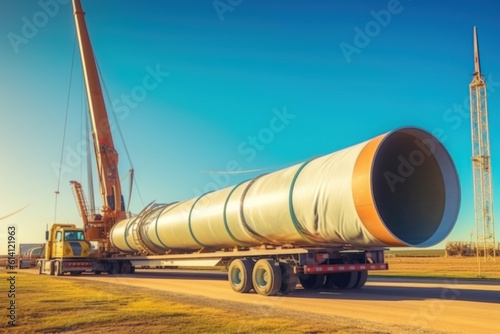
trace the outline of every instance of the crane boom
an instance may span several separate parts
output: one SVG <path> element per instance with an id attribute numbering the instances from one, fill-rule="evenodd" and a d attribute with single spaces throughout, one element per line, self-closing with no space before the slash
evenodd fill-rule
<path id="1" fill-rule="evenodd" d="M 118 170 L 118 154 L 115 149 L 107 112 L 103 96 L 96 63 L 86 24 L 84 14 L 80 0 L 73 0 L 74 16 L 82 63 L 93 133 L 93 140 L 99 179 L 100 190 L 103 203 L 103 216 L 96 215 L 94 221 L 90 221 L 85 228 L 87 240 L 101 242 L 107 250 L 109 246 L 108 233 L 113 225 L 119 220 L 126 218 L 126 215 Z"/>
<path id="2" fill-rule="evenodd" d="M 87 225 L 89 221 L 89 212 L 88 208 L 83 191 L 82 187 L 80 183 L 76 181 L 70 181 L 70 183 L 73 187 L 74 195 L 78 205 L 81 217 L 82 217 L 84 225 Z"/>

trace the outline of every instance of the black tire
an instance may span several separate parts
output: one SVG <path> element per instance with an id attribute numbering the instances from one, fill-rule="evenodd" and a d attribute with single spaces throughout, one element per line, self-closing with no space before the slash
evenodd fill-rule
<path id="1" fill-rule="evenodd" d="M 52 276 L 54 275 L 54 266 L 55 268 L 54 262 L 56 261 L 50 261 L 49 266 L 49 275 Z"/>
<path id="2" fill-rule="evenodd" d="M 310 274 L 299 273 L 298 278 L 300 282 L 304 289 L 309 290 L 318 290 L 322 288 L 325 281 L 325 275 L 323 274 Z"/>
<path id="3" fill-rule="evenodd" d="M 324 289 L 331 290 L 335 289 L 337 288 L 334 283 L 334 278 L 333 276 L 338 274 L 326 274 L 326 278 L 324 284 Z"/>
<path id="4" fill-rule="evenodd" d="M 119 264 L 120 268 L 120 273 L 123 274 L 129 274 L 133 273 L 133 267 L 131 263 L 129 262 L 123 262 Z"/>
<path id="5" fill-rule="evenodd" d="M 365 284 L 367 280 L 368 276 L 368 272 L 365 270 L 359 272 L 358 278 L 354 286 L 353 285 L 353 289 L 358 289 L 362 288 Z"/>
<path id="6" fill-rule="evenodd" d="M 327 278 L 325 284 L 325 288 L 330 289 L 357 289 L 363 287 L 367 280 L 368 273 L 365 269 L 364 271 L 352 272 L 347 272 L 331 274 L 327 275 Z M 360 264 L 359 260 L 355 259 L 347 260 L 342 261 L 346 264 Z"/>
<path id="7" fill-rule="evenodd" d="M 56 276 L 60 276 L 64 273 L 61 272 L 61 263 L 59 261 L 55 261 L 54 264 L 54 275 Z"/>
<path id="8" fill-rule="evenodd" d="M 283 294 L 287 294 L 292 292 L 295 291 L 297 284 L 299 280 L 298 275 L 293 272 L 293 269 L 291 265 L 287 263 L 280 262 L 279 264 L 282 276 L 282 283 L 279 292 Z"/>
<path id="9" fill-rule="evenodd" d="M 247 293 L 253 288 L 252 277 L 252 273 L 254 265 L 254 261 L 247 259 L 236 259 L 231 262 L 228 271 L 228 278 L 231 288 L 236 292 L 243 293 Z"/>
<path id="10" fill-rule="evenodd" d="M 255 264 L 252 273 L 252 279 L 254 290 L 259 294 L 268 296 L 272 296 L 277 294 L 281 287 L 282 283 L 282 276 L 280 267 L 278 262 L 271 259 L 259 259 Z"/>
<path id="11" fill-rule="evenodd" d="M 108 273 L 114 275 L 119 274 L 120 272 L 120 263 L 118 262 L 113 262 L 109 264 L 109 268 Z"/>
<path id="12" fill-rule="evenodd" d="M 325 288 L 330 289 L 352 289 L 355 285 L 358 280 L 359 276 L 359 272 L 344 272 L 340 273 L 328 274 L 325 284 Z"/>

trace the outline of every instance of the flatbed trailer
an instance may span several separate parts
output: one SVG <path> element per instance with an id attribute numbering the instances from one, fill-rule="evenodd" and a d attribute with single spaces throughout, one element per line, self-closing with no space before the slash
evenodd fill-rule
<path id="1" fill-rule="evenodd" d="M 86 272 L 100 274 L 104 272 L 111 274 L 133 274 L 136 267 L 176 267 L 225 266 L 228 271 L 228 281 L 234 291 L 244 293 L 253 290 L 260 294 L 267 295 L 274 295 L 278 293 L 291 293 L 299 282 L 306 289 L 330 288 L 345 289 L 361 288 L 365 284 L 369 270 L 388 270 L 388 265 L 384 261 L 384 248 L 354 249 L 342 247 L 336 248 L 306 248 L 261 246 L 257 248 L 218 250 L 213 251 L 203 250 L 192 253 L 185 253 L 144 256 L 134 256 L 119 254 L 106 258 L 64 258 L 42 259 L 38 261 L 39 274 L 60 275 L 67 273 L 76 275 Z"/>

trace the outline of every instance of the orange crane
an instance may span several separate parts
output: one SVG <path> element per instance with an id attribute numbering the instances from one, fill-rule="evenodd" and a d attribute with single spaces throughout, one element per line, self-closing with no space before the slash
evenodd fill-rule
<path id="1" fill-rule="evenodd" d="M 96 63 L 84 16 L 85 14 L 79 0 L 73 0 L 74 14 L 86 88 L 92 127 L 92 136 L 96 158 L 100 190 L 103 203 L 102 214 L 94 214 L 89 216 L 81 186 L 77 181 L 71 181 L 84 223 L 84 228 L 86 240 L 98 242 L 98 251 L 108 253 L 111 249 L 109 238 L 109 233 L 114 224 L 118 221 L 126 218 L 126 214 L 118 170 L 118 154 L 115 148 L 97 69 Z"/>

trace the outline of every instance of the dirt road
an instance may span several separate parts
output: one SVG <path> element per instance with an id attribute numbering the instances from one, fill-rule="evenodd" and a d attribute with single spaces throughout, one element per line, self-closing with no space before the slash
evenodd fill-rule
<path id="1" fill-rule="evenodd" d="M 259 306 L 266 305 L 296 311 L 307 311 L 331 317 L 343 317 L 378 323 L 391 332 L 391 326 L 416 327 L 427 330 L 457 333 L 495 333 L 500 327 L 500 284 L 496 282 L 461 281 L 445 279 L 429 280 L 386 278 L 372 278 L 361 291 L 306 291 L 299 287 L 293 294 L 285 296 L 264 297 L 254 293 L 244 294 L 234 293 L 230 288 L 225 273 L 201 271 L 157 270 L 138 270 L 136 274 L 124 276 L 92 275 L 81 275 L 78 279 L 103 281 L 113 283 L 205 297 L 213 299 L 242 303 L 242 310 L 252 305 Z"/>

